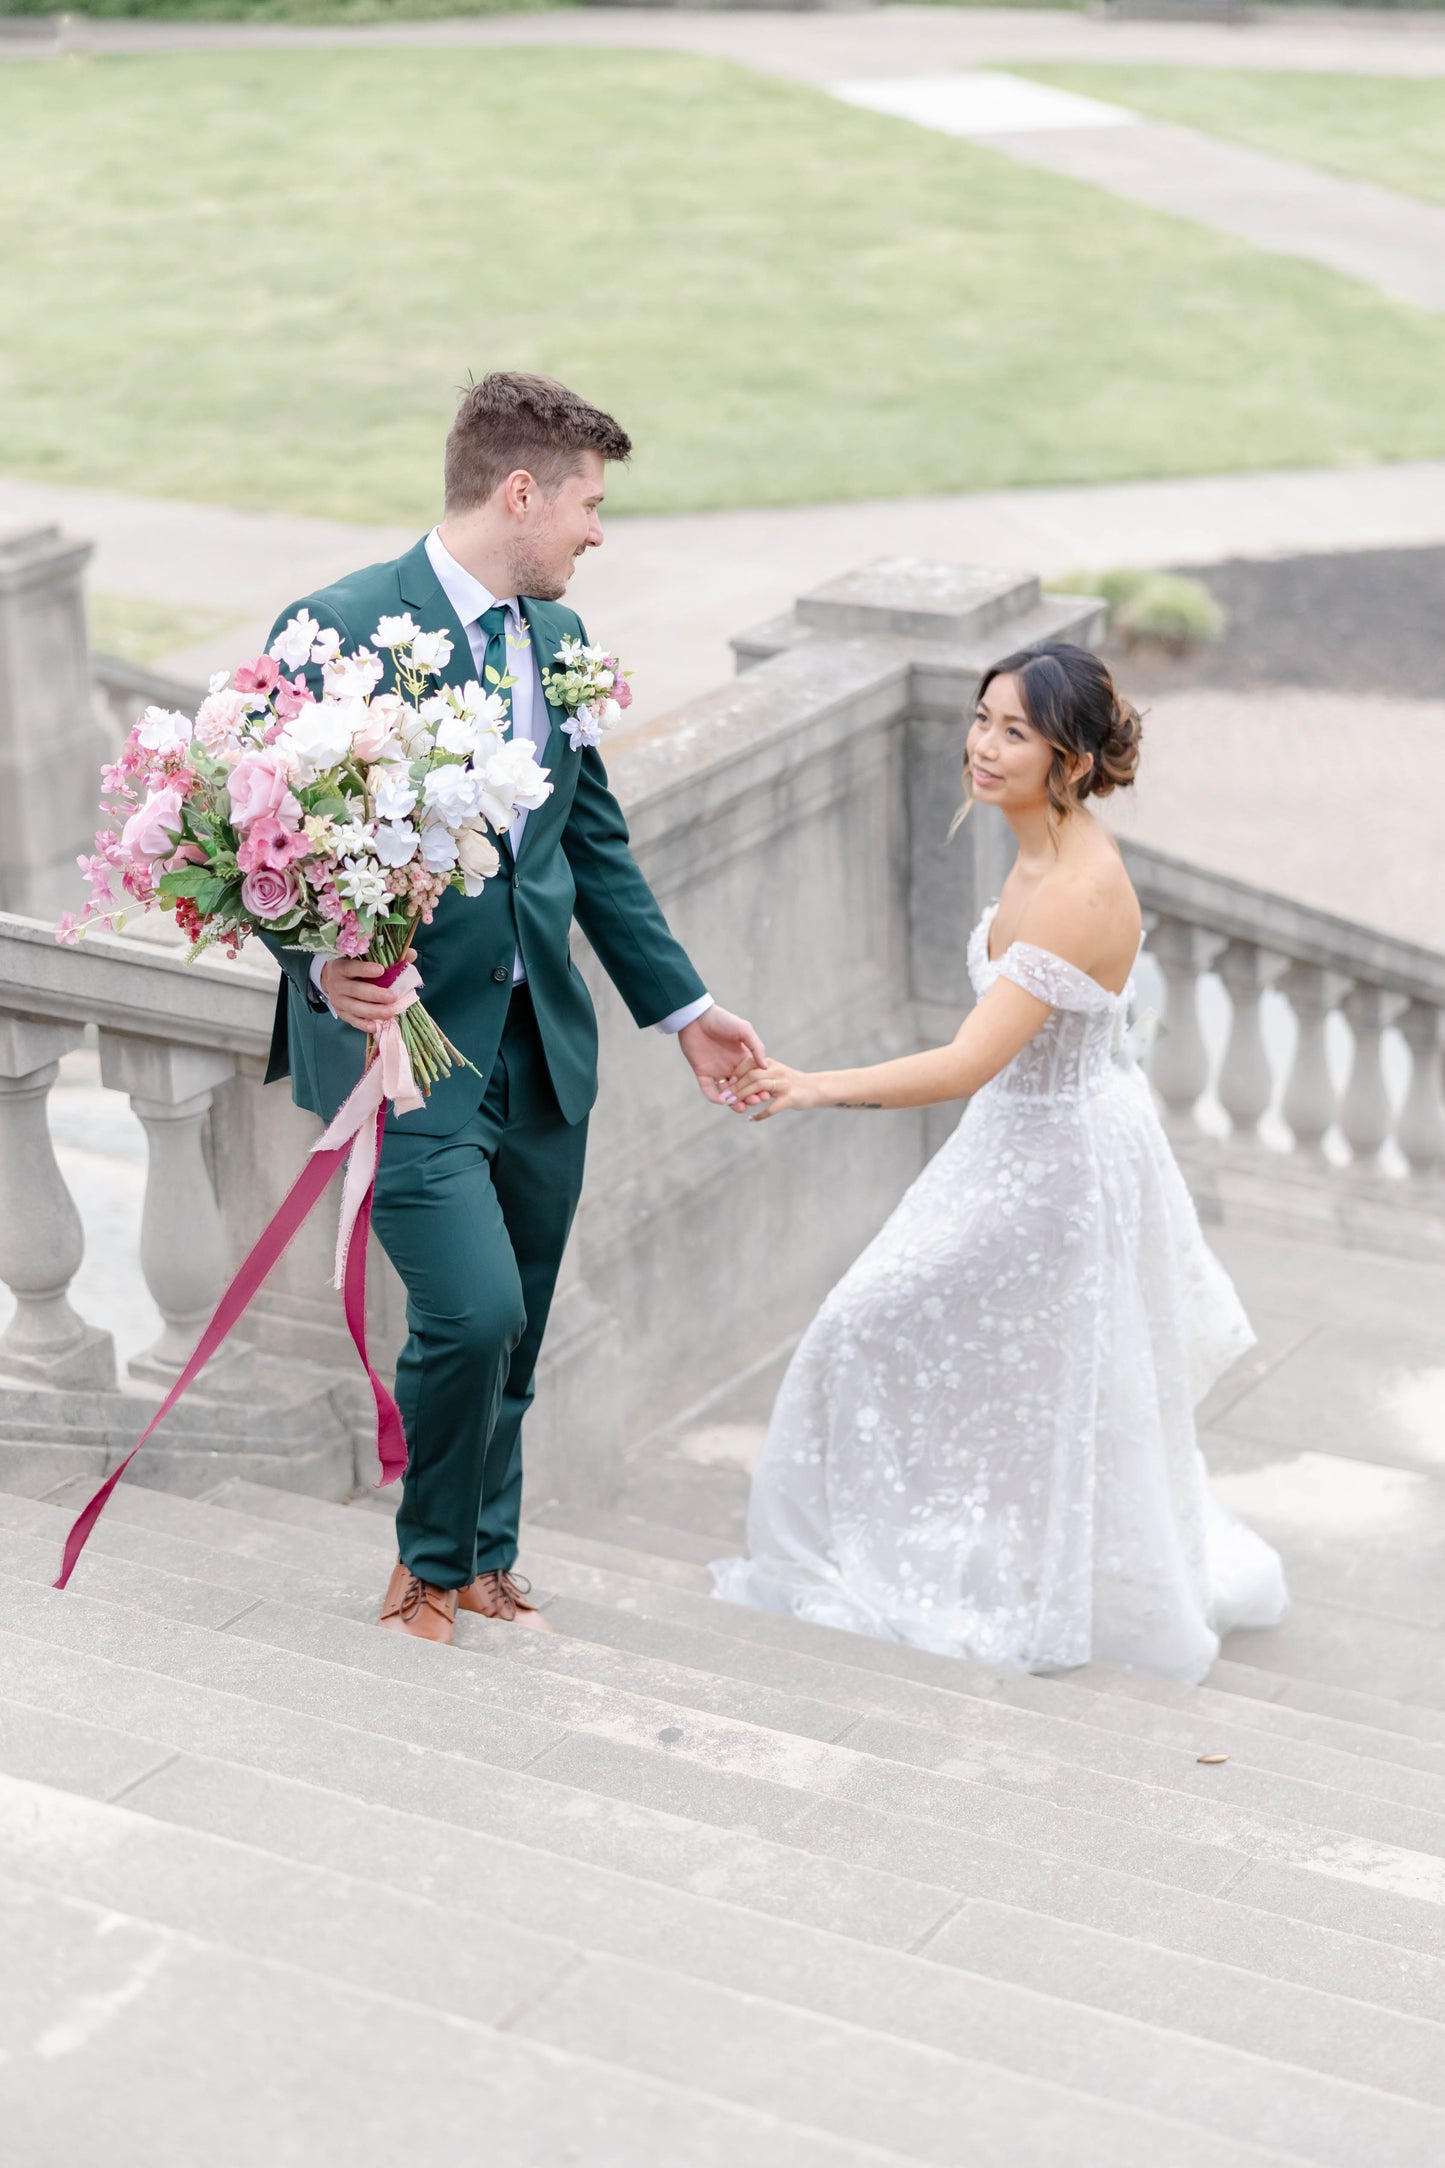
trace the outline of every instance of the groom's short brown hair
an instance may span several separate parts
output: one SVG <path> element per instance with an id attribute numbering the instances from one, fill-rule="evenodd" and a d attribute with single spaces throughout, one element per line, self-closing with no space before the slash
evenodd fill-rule
<path id="1" fill-rule="evenodd" d="M 632 442 L 617 421 L 553 378 L 526 372 L 495 372 L 465 389 L 446 444 L 444 466 L 445 505 L 448 512 L 464 511 L 486 502 L 511 472 L 526 469 L 549 497 L 579 467 L 581 455 L 591 449 L 607 460 L 627 460 Z"/>

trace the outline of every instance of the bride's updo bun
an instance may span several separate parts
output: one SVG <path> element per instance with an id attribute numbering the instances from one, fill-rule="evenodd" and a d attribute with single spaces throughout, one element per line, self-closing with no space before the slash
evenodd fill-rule
<path id="1" fill-rule="evenodd" d="M 1093 651 L 1063 641 L 1041 642 L 1001 659 L 985 672 L 978 687 L 978 700 L 997 677 L 1012 676 L 1031 726 L 1056 749 L 1047 785 L 1052 812 L 1062 818 L 1088 798 L 1105 796 L 1134 782 L 1141 750 L 1142 720 L 1136 707 L 1117 692 L 1109 669 Z M 1075 775 L 1085 759 L 1087 770 Z"/>

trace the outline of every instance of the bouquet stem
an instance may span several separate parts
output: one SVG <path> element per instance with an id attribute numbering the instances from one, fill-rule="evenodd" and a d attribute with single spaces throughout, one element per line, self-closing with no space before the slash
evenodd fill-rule
<path id="1" fill-rule="evenodd" d="M 435 1085 L 458 1067 L 470 1069 L 475 1076 L 481 1073 L 441 1031 L 419 1000 L 403 1012 L 398 1021 L 414 1076 L 422 1092 L 428 1096 Z M 373 959 L 390 965 L 400 962 L 407 954 L 419 923 L 419 913 L 403 928 L 393 925 L 378 928 L 371 953 Z M 368 1054 L 368 1062 L 376 1050 L 374 1039 Z"/>

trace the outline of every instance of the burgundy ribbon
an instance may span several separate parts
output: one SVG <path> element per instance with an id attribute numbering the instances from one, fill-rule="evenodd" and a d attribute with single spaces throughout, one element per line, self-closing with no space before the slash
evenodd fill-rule
<path id="1" fill-rule="evenodd" d="M 88 1539 L 114 1489 L 134 1459 L 222 1345 L 355 1146 L 364 1145 L 360 1131 L 331 1148 L 322 1143 L 313 1149 L 296 1181 L 224 1291 L 190 1358 L 134 1447 L 87 1501 L 68 1532 L 56 1588 L 65 1588 Z M 366 1121 L 375 1123 L 373 1135 L 364 1139 L 373 1172 L 360 1199 L 345 1256 L 342 1284 L 344 1317 L 372 1390 L 376 1411 L 376 1443 L 381 1472 L 378 1488 L 387 1486 L 406 1472 L 407 1452 L 404 1428 L 396 1402 L 370 1363 L 366 1337 L 366 1262 L 375 1172 L 383 1139 L 386 1109 L 384 1097 Z M 397 962 L 374 983 L 389 985 L 405 968 Z"/>

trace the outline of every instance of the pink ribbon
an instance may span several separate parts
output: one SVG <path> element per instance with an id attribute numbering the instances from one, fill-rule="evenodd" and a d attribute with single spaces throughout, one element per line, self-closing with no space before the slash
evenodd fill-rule
<path id="1" fill-rule="evenodd" d="M 400 1409 L 369 1361 L 366 1337 L 366 1259 L 374 1186 L 389 1098 L 401 1114 L 424 1106 L 397 1021 L 391 1017 L 376 1034 L 374 1054 L 361 1079 L 315 1145 L 294 1184 L 226 1288 L 184 1368 L 131 1451 L 88 1500 L 68 1532 L 56 1587 L 63 1590 L 114 1488 L 138 1454 L 229 1335 L 339 1169 L 346 1162 L 333 1284 L 342 1291 L 345 1320 L 374 1395 L 381 1488 L 398 1479 L 407 1469 L 407 1449 Z M 413 965 L 396 963 L 372 983 L 403 986 L 406 1008 L 416 1000 L 421 979 Z"/>

